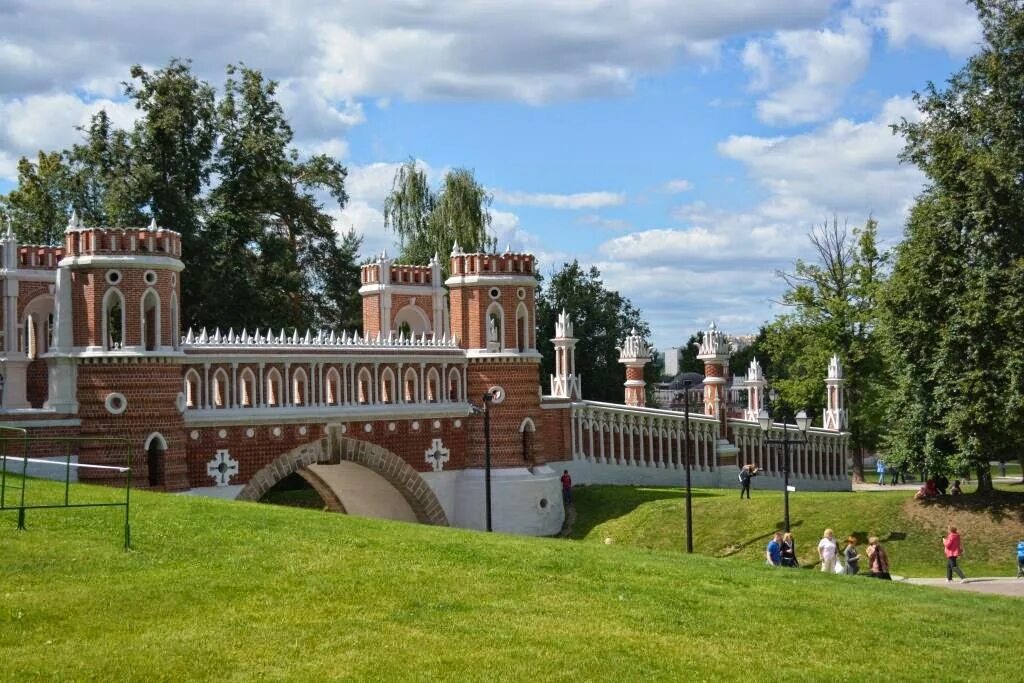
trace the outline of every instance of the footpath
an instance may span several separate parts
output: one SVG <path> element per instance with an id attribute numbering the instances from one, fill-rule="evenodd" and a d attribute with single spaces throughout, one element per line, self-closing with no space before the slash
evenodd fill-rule
<path id="1" fill-rule="evenodd" d="M 1003 595 L 1024 598 L 1024 578 L 1020 579 L 1005 577 L 981 577 L 969 578 L 961 582 L 956 580 L 948 583 L 945 578 L 902 578 L 903 582 L 919 585 L 934 586 L 954 590 Z"/>

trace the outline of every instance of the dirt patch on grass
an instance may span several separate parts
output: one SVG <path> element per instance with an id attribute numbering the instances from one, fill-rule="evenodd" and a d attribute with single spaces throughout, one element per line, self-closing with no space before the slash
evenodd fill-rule
<path id="1" fill-rule="evenodd" d="M 931 500 L 919 501 L 910 496 L 902 506 L 902 514 L 909 520 L 942 536 L 950 525 L 956 526 L 964 538 L 1005 539 L 1007 543 L 1024 538 L 1024 492 L 997 491 L 989 494 L 972 494 L 960 496 L 949 496 Z"/>

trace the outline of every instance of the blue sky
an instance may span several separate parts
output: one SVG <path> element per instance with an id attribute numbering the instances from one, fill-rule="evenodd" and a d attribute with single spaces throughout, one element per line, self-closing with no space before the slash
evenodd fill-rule
<path id="1" fill-rule="evenodd" d="M 618 289 L 645 312 L 657 347 L 676 345 L 713 320 L 729 333 L 750 333 L 776 314 L 781 285 L 774 272 L 808 253 L 806 232 L 834 215 L 856 227 L 874 214 L 887 244 L 898 242 L 906 210 L 924 182 L 915 169 L 898 165 L 899 142 L 887 125 L 916 113 L 909 96 L 930 80 L 942 82 L 978 47 L 979 31 L 973 12 L 962 0 L 720 0 L 716 2 L 568 0 L 502 3 L 464 0 L 413 0 L 217 3 L 189 0 L 177 3 L 83 4 L 69 0 L 0 3 L 0 191 L 9 190 L 19 156 L 72 144 L 76 126 L 102 106 L 125 126 L 136 116 L 117 86 L 134 62 L 157 68 L 174 56 L 193 58 L 196 72 L 218 85 L 228 62 L 243 61 L 281 82 L 281 96 L 303 152 L 328 151 L 349 166 L 351 202 L 335 212 L 338 229 L 357 228 L 368 255 L 392 244 L 379 212 L 397 164 L 412 155 L 437 179 L 451 166 L 469 166 L 494 195 L 494 231 L 501 245 L 537 253 L 545 274 L 571 258 L 600 268 L 608 286 Z"/>

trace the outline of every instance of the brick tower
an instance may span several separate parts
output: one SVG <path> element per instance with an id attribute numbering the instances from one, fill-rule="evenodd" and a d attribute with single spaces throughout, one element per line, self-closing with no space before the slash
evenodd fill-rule
<path id="1" fill-rule="evenodd" d="M 703 361 L 705 369 L 704 392 L 704 414 L 715 416 L 721 420 L 724 428 L 726 424 L 727 414 L 727 405 L 726 384 L 729 372 L 729 364 L 730 348 L 724 336 L 713 321 L 704 334 L 697 358 Z"/>
<path id="2" fill-rule="evenodd" d="M 844 405 L 843 386 L 845 382 L 840 361 L 837 355 L 833 355 L 829 363 L 827 377 L 825 381 L 827 386 L 827 405 L 823 412 L 823 427 L 830 430 L 843 431 L 847 428 L 847 412 Z"/>
<path id="3" fill-rule="evenodd" d="M 644 372 L 644 367 L 651 359 L 651 349 L 634 328 L 618 349 L 620 356 L 618 361 L 626 366 L 625 399 L 625 404 L 631 406 L 644 407 L 646 403 Z"/>
<path id="4" fill-rule="evenodd" d="M 363 336 L 371 339 L 380 334 L 384 339 L 391 335 L 420 336 L 424 334 L 440 339 L 447 331 L 447 322 L 445 314 L 445 292 L 442 286 L 440 262 L 436 253 L 427 266 L 394 264 L 385 251 L 373 262 L 362 266 L 360 294 L 363 306 Z"/>
<path id="5" fill-rule="evenodd" d="M 130 441 L 134 476 L 138 485 L 169 490 L 187 489 L 183 415 L 185 404 L 182 390 L 179 321 L 180 275 L 182 271 L 180 235 L 151 223 L 148 228 L 89 228 L 74 216 L 65 233 L 65 254 L 57 269 L 54 368 L 51 372 L 51 400 L 78 402 L 83 437 L 124 436 Z M 101 464 L 110 457 L 108 449 L 86 445 L 81 450 L 82 461 Z"/>

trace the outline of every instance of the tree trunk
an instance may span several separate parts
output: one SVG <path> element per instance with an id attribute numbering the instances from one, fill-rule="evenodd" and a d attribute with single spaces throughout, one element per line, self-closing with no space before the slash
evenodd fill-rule
<path id="1" fill-rule="evenodd" d="M 977 470 L 977 493 L 990 493 L 994 491 L 994 488 L 991 473 L 991 469 L 989 464 L 987 461 L 982 465 L 978 465 Z"/>
<path id="2" fill-rule="evenodd" d="M 851 458 L 853 473 L 853 482 L 862 484 L 865 482 L 864 475 L 864 469 L 863 465 L 864 461 L 864 448 L 857 448 Z"/>

